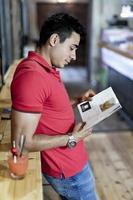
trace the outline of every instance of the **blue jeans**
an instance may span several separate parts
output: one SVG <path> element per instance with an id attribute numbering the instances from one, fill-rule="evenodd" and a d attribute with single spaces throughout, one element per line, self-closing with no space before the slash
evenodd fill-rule
<path id="1" fill-rule="evenodd" d="M 43 174 L 46 179 L 54 189 L 60 196 L 62 200 L 98 200 L 98 196 L 96 192 L 95 186 L 95 182 L 93 174 L 89 163 L 87 163 L 84 168 L 80 172 L 73 176 L 65 179 L 62 175 L 62 177 L 58 179 L 50 176 L 46 174 Z"/>

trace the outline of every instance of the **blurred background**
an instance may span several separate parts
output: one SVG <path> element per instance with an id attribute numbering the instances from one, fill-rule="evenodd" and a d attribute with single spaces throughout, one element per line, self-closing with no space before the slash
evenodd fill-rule
<path id="1" fill-rule="evenodd" d="M 122 110 L 104 122 L 101 123 L 94 129 L 98 132 L 105 129 L 108 132 L 115 130 L 123 131 L 128 130 L 132 130 L 133 126 L 133 104 L 132 106 L 133 98 L 133 63 L 133 0 L 68 0 L 0 0 L 0 88 L 4 83 L 4 77 L 10 66 L 14 61 L 14 60 L 26 57 L 29 50 L 35 50 L 39 35 L 40 28 L 44 20 L 52 14 L 59 12 L 65 12 L 77 17 L 86 29 L 87 35 L 85 41 L 78 50 L 77 61 L 72 64 L 61 71 L 61 75 L 65 83 L 67 89 L 71 97 L 76 96 L 80 93 L 83 93 L 86 89 L 91 88 L 98 92 L 110 86 L 113 88 L 123 108 Z"/>

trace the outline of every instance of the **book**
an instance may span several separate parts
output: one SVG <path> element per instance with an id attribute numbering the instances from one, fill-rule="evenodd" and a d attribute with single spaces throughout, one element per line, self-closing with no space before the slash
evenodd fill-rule
<path id="1" fill-rule="evenodd" d="M 93 96 L 91 101 L 85 101 L 78 104 L 77 107 L 80 114 L 80 116 L 83 122 L 86 122 L 85 129 L 92 128 L 92 127 L 100 122 L 110 116 L 117 111 L 122 108 L 122 107 L 112 88 L 110 87 L 102 91 L 94 96 Z"/>

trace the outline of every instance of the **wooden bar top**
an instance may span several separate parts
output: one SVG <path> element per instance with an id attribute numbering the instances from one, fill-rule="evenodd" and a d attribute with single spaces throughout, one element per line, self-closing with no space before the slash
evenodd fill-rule
<path id="1" fill-rule="evenodd" d="M 11 109 L 10 84 L 12 79 L 13 73 L 19 61 L 15 61 L 8 71 L 5 78 L 5 84 L 0 92 L 0 200 L 43 200 L 42 184 L 41 165 L 40 158 L 40 154 L 39 152 L 29 153 L 29 161 L 27 173 L 24 179 L 20 180 L 14 180 L 10 177 L 7 163 L 7 159 L 10 149 L 10 142 L 11 128 L 10 119 L 2 118 L 3 113 L 2 112 L 3 109 Z"/>
<path id="2" fill-rule="evenodd" d="M 19 60 L 15 60 L 13 64 L 11 65 L 10 66 L 4 77 L 4 85 L 3 85 L 1 90 L 0 93 L 0 108 L 10 108 L 11 106 L 11 99 L 10 90 L 10 86 L 14 72 L 18 63 L 21 61 Z"/>
<path id="3" fill-rule="evenodd" d="M 133 59 L 133 52 L 132 54 L 128 52 L 121 49 L 120 48 L 107 43 L 108 42 L 99 41 L 98 45 L 100 48 L 104 48 L 103 47 L 108 49 L 123 56 L 130 59 Z"/>
<path id="4" fill-rule="evenodd" d="M 40 169 L 40 157 L 39 153 L 29 153 L 29 163 L 27 173 L 25 178 L 21 180 L 14 180 L 10 178 L 9 171 L 7 163 L 7 158 L 9 150 L 9 145 L 8 143 L 6 144 L 0 145 L 0 200 L 41 200 L 43 199 L 42 184 L 42 179 Z"/>

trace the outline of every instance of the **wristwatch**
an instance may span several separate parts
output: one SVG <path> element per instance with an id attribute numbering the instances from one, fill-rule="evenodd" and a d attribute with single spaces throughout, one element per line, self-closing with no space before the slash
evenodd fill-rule
<path id="1" fill-rule="evenodd" d="M 77 142 L 75 137 L 73 136 L 75 135 L 69 134 L 68 135 L 69 137 L 67 145 L 69 148 L 74 148 L 76 146 Z"/>

